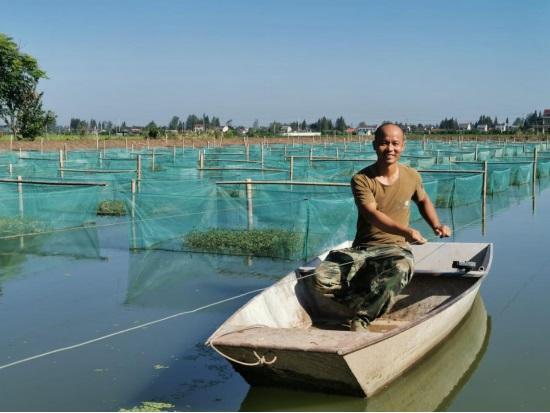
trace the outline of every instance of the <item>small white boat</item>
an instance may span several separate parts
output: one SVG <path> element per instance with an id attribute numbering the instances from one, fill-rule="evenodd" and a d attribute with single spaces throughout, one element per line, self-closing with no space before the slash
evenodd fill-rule
<path id="1" fill-rule="evenodd" d="M 415 273 L 409 285 L 401 292 L 390 312 L 375 320 L 366 331 L 352 332 L 343 327 L 351 316 L 348 309 L 316 293 L 310 286 L 311 274 L 328 252 L 309 262 L 307 267 L 294 271 L 249 301 L 219 327 L 206 342 L 229 360 L 240 374 L 252 385 L 279 386 L 370 397 L 409 368 L 445 339 L 467 314 L 491 265 L 493 246 L 486 243 L 428 243 L 412 247 L 416 263 Z M 345 242 L 334 249 L 347 248 L 351 243 Z"/>

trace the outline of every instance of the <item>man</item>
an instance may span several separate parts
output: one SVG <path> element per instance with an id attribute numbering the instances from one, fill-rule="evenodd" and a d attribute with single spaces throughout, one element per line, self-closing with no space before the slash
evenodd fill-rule
<path id="1" fill-rule="evenodd" d="M 373 145 L 378 161 L 353 175 L 351 186 L 358 212 L 356 237 L 351 248 L 331 251 L 325 260 L 315 272 L 314 285 L 319 292 L 349 307 L 355 315 L 351 322 L 351 330 L 365 329 L 372 320 L 388 311 L 399 293 L 409 282 L 412 276 L 414 265 L 414 259 L 408 243 L 422 244 L 427 241 L 418 230 L 409 227 L 409 208 L 411 199 L 416 203 L 423 217 L 439 237 L 449 237 L 452 231 L 446 226 L 441 224 L 433 205 L 423 188 L 420 174 L 412 168 L 399 164 L 400 156 L 405 147 L 405 138 L 403 130 L 397 125 L 392 123 L 385 123 L 376 129 Z"/>

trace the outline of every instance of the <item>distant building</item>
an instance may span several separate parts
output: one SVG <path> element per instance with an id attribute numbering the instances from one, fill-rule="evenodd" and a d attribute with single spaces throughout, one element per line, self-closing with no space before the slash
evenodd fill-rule
<path id="1" fill-rule="evenodd" d="M 316 137 L 321 136 L 321 132 L 301 131 L 296 131 L 294 132 L 288 132 L 282 133 L 283 136 L 294 137 Z"/>
<path id="2" fill-rule="evenodd" d="M 477 124 L 477 128 L 476 126 L 477 131 L 482 132 L 488 132 L 488 128 L 489 129 L 487 124 L 479 124 L 478 126 Z"/>
<path id="3" fill-rule="evenodd" d="M 249 129 L 250 128 L 243 127 L 241 126 L 236 128 L 236 132 L 241 135 L 246 135 L 248 133 Z"/>
<path id="4" fill-rule="evenodd" d="M 472 129 L 472 125 L 469 121 L 468 123 L 460 123 L 458 124 L 459 130 L 464 131 L 471 131 Z"/>
<path id="5" fill-rule="evenodd" d="M 369 136 L 373 134 L 376 130 L 377 129 L 377 125 L 367 125 L 363 127 L 359 127 L 356 129 L 357 135 L 361 135 L 363 136 L 367 135 Z"/>
<path id="6" fill-rule="evenodd" d="M 544 109 L 543 113 L 542 124 L 542 132 L 545 133 L 545 132 L 550 130 L 550 109 Z"/>
<path id="7" fill-rule="evenodd" d="M 204 132 L 205 130 L 204 124 L 200 123 L 196 123 L 193 128 L 193 132 L 200 133 L 200 132 Z"/>
<path id="8" fill-rule="evenodd" d="M 504 123 L 499 123 L 501 124 L 496 124 L 494 127 L 495 130 L 501 132 L 506 132 L 508 129 L 508 125 Z"/>
<path id="9" fill-rule="evenodd" d="M 356 133 L 356 129 L 351 127 L 350 127 L 346 129 L 345 132 L 347 134 L 354 134 Z"/>

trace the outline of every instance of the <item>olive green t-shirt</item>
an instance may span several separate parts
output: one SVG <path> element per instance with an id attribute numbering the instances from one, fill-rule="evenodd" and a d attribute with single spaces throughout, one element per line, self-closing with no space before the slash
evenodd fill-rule
<path id="1" fill-rule="evenodd" d="M 375 202 L 377 210 L 382 212 L 401 225 L 409 227 L 409 209 L 411 201 L 419 202 L 426 196 L 420 175 L 415 169 L 398 163 L 399 175 L 396 181 L 390 185 L 384 185 L 376 179 L 376 169 L 374 165 L 368 166 L 354 175 L 351 181 L 351 187 L 358 210 L 357 231 L 353 246 L 369 244 L 395 244 L 403 246 L 408 245 L 404 237 L 385 232 L 370 224 L 365 217 L 366 212 L 363 206 Z"/>

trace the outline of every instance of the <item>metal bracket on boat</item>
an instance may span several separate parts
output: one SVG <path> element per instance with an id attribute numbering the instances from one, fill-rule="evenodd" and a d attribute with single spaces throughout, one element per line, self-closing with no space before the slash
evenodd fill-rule
<path id="1" fill-rule="evenodd" d="M 253 353 L 257 360 L 256 362 L 250 363 L 237 360 L 225 354 L 215 347 L 211 340 L 209 344 L 212 349 L 213 349 L 219 354 L 223 357 L 235 363 L 246 366 L 255 366 L 270 365 L 274 364 L 277 360 L 277 356 L 275 354 L 271 360 L 267 361 L 265 355 L 260 356 L 254 349 Z"/>
<path id="2" fill-rule="evenodd" d="M 473 270 L 479 270 L 477 267 L 477 263 L 473 261 L 453 261 L 452 264 L 452 268 L 456 268 L 456 269 L 465 271 L 466 272 Z"/>

